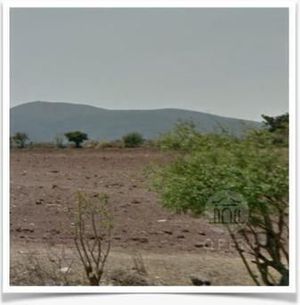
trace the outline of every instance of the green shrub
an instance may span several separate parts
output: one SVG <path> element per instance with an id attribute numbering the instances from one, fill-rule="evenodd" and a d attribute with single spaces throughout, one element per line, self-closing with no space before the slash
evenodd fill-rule
<path id="1" fill-rule="evenodd" d="M 141 134 L 137 132 L 131 132 L 133 133 L 129 133 L 123 137 L 123 142 L 125 147 L 131 148 L 141 146 L 143 144 L 144 140 Z"/>
<path id="2" fill-rule="evenodd" d="M 174 129 L 169 132 L 165 134 L 161 135 L 157 141 L 157 144 L 161 149 L 166 150 L 170 149 L 173 150 L 190 150 L 194 148 L 197 144 L 199 135 L 196 131 L 193 122 L 179 122 L 175 125 Z"/>
<path id="3" fill-rule="evenodd" d="M 286 113 L 285 114 L 273 117 L 265 115 L 261 115 L 264 120 L 263 124 L 267 127 L 268 131 L 273 132 L 277 130 L 283 130 L 288 129 L 289 121 L 289 115 L 290 114 Z"/>
<path id="4" fill-rule="evenodd" d="M 286 113 L 285 114 L 273 117 L 265 115 L 261 115 L 264 120 L 264 124 L 266 128 L 270 133 L 272 137 L 273 144 L 280 146 L 287 147 L 289 143 L 289 115 L 290 114 Z"/>
<path id="5" fill-rule="evenodd" d="M 65 133 L 65 137 L 67 138 L 69 142 L 74 142 L 76 148 L 80 148 L 83 141 L 88 140 L 88 138 L 87 134 L 80 131 L 73 131 L 71 132 Z"/>
<path id="6" fill-rule="evenodd" d="M 251 143 L 246 141 L 239 143 L 233 141 L 231 145 L 221 146 L 210 146 L 202 147 L 202 151 L 196 151 L 180 158 L 175 162 L 168 166 L 159 170 L 156 182 L 157 188 L 161 193 L 164 203 L 169 207 L 185 211 L 189 209 L 196 213 L 202 212 L 209 197 L 213 195 L 217 191 L 226 189 L 235 191 L 241 193 L 246 197 L 248 202 L 253 206 L 265 199 L 266 194 L 278 198 L 283 198 L 287 196 L 288 186 L 288 166 L 282 159 L 281 154 L 272 147 L 262 149 L 258 148 L 256 143 Z"/>
<path id="7" fill-rule="evenodd" d="M 182 149 L 188 153 L 178 157 L 176 161 L 164 167 L 157 168 L 154 174 L 154 187 L 160 195 L 163 205 L 177 212 L 191 212 L 196 215 L 203 214 L 209 201 L 215 194 L 225 191 L 241 195 L 246 201 L 249 208 L 250 216 L 247 226 L 248 233 L 240 232 L 251 250 L 250 254 L 254 256 L 257 268 L 261 277 L 257 277 L 249 266 L 242 251 L 236 243 L 236 248 L 255 283 L 259 285 L 261 281 L 267 285 L 288 285 L 288 254 L 286 240 L 288 233 L 288 158 L 284 155 L 288 152 L 275 146 L 268 131 L 264 132 L 253 133 L 243 140 L 228 137 L 208 135 L 204 136 L 197 134 L 193 129 L 180 126 L 167 137 L 163 143 L 172 148 Z M 266 243 L 258 241 L 258 231 L 264 236 Z M 274 270 L 281 276 L 277 279 L 271 278 Z M 236 235 L 230 232 L 232 239 L 236 241 Z M 257 247 L 253 243 L 258 243 Z"/>
<path id="8" fill-rule="evenodd" d="M 238 142 L 238 139 L 231 137 L 228 133 L 216 134 L 203 134 L 197 131 L 193 122 L 187 121 L 180 121 L 175 125 L 174 129 L 167 133 L 160 136 L 156 141 L 156 146 L 163 150 L 175 150 L 184 152 L 188 153 L 194 151 L 201 151 L 207 149 L 209 146 L 211 149 L 223 146 L 224 148 L 227 144 L 225 143 Z"/>

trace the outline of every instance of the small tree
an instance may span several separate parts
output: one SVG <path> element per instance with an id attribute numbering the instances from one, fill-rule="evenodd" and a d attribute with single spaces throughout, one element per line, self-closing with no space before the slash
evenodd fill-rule
<path id="1" fill-rule="evenodd" d="M 76 148 L 80 148 L 83 141 L 88 140 L 88 138 L 87 134 L 80 131 L 74 131 L 66 133 L 65 132 L 65 137 L 67 138 L 69 142 L 74 142 L 76 147 Z"/>
<path id="2" fill-rule="evenodd" d="M 286 113 L 285 114 L 273 117 L 265 115 L 261 115 L 264 120 L 264 124 L 267 129 L 270 133 L 274 144 L 284 146 L 288 146 L 289 138 L 289 115 L 290 114 Z"/>
<path id="3" fill-rule="evenodd" d="M 16 145 L 20 148 L 24 148 L 26 145 L 26 143 L 29 139 L 28 135 L 26 133 L 18 132 L 12 137 L 13 142 L 17 144 Z"/>
<path id="4" fill-rule="evenodd" d="M 98 286 L 102 277 L 107 259 L 110 252 L 112 236 L 112 217 L 108 207 L 108 195 L 98 195 L 90 200 L 86 194 L 79 192 L 77 193 L 78 199 L 78 203 L 75 224 L 75 236 L 74 240 L 76 248 L 90 285 L 94 286 Z"/>
<path id="5" fill-rule="evenodd" d="M 286 113 L 285 114 L 273 117 L 265 115 L 261 115 L 264 120 L 263 124 L 267 127 L 270 132 L 274 132 L 279 129 L 280 130 L 288 128 L 289 120 L 289 115 L 290 114 Z"/>
<path id="6" fill-rule="evenodd" d="M 241 230 L 233 231 L 230 226 L 226 226 L 238 252 L 252 279 L 258 285 L 289 285 L 289 267 L 288 238 L 289 234 L 288 221 L 288 163 L 281 150 L 275 149 L 275 145 L 267 141 L 263 146 L 250 138 L 238 141 L 226 137 L 222 143 L 221 138 L 216 139 L 212 137 L 210 141 L 204 142 L 189 154 L 181 157 L 174 163 L 157 170 L 154 186 L 160 194 L 163 204 L 167 207 L 179 212 L 191 212 L 196 215 L 203 215 L 206 211 L 211 198 L 221 192 L 237 194 L 243 198 L 249 207 L 249 218 Z M 247 245 L 249 253 L 253 258 L 252 264 L 248 261 L 244 251 L 237 241 L 240 236 Z"/>
<path id="7" fill-rule="evenodd" d="M 143 144 L 144 140 L 141 134 L 137 132 L 131 132 L 133 133 L 129 133 L 123 137 L 124 146 L 129 148 L 132 147 L 137 147 Z"/>

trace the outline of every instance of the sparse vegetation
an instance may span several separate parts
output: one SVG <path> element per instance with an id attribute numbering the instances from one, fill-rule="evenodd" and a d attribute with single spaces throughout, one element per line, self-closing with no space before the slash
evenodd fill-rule
<path id="1" fill-rule="evenodd" d="M 99 195 L 93 200 L 85 194 L 81 192 L 78 192 L 78 202 L 75 226 L 75 237 L 74 242 L 82 264 L 85 270 L 86 276 L 89 281 L 90 285 L 95 286 L 99 285 L 103 274 L 105 265 L 111 248 L 112 220 L 111 214 L 108 207 L 108 195 Z"/>
<path id="2" fill-rule="evenodd" d="M 140 133 L 136 132 L 131 132 L 133 133 L 129 133 L 123 137 L 124 146 L 128 148 L 130 148 L 137 147 L 142 145 L 144 141 L 143 137 Z"/>
<path id="3" fill-rule="evenodd" d="M 148 275 L 144 262 L 142 255 L 138 253 L 135 253 L 132 257 L 133 266 L 131 270 L 126 269 L 122 268 L 116 269 L 113 270 L 110 275 L 110 279 L 113 283 L 114 285 L 123 286 L 147 286 L 151 284 Z"/>
<path id="4" fill-rule="evenodd" d="M 110 141 L 102 141 L 98 143 L 97 148 L 105 149 L 106 148 L 123 148 L 124 146 L 124 144 L 122 140 L 114 140 Z"/>
<path id="5" fill-rule="evenodd" d="M 58 148 L 65 148 L 64 139 L 63 135 L 59 135 L 61 134 L 57 135 L 56 135 L 54 139 L 55 146 Z"/>
<path id="6" fill-rule="evenodd" d="M 220 134 L 204 134 L 200 133 L 196 130 L 195 125 L 192 121 L 180 121 L 175 125 L 174 129 L 167 133 L 162 135 L 157 139 L 156 144 L 160 149 L 165 150 L 174 150 L 179 152 L 188 153 L 196 151 L 211 147 L 211 148 L 221 146 L 228 145 L 233 142 L 237 142 L 240 141 L 236 138 L 232 137 L 226 133 Z"/>
<path id="7" fill-rule="evenodd" d="M 88 140 L 88 135 L 86 133 L 79 131 L 71 131 L 73 132 L 69 132 L 65 133 L 65 137 L 67 138 L 69 142 L 74 142 L 76 148 L 80 148 L 83 141 Z"/>
<path id="8" fill-rule="evenodd" d="M 86 140 L 83 144 L 82 146 L 85 148 L 97 148 L 99 144 L 99 142 L 95 140 L 93 140 L 89 139 L 91 140 Z"/>
<path id="9" fill-rule="evenodd" d="M 16 144 L 18 148 L 25 148 L 26 144 L 29 140 L 29 138 L 27 134 L 22 132 L 18 132 L 16 133 L 15 134 L 15 135 L 11 137 L 11 145 Z"/>
<path id="10" fill-rule="evenodd" d="M 147 275 L 147 271 L 142 255 L 139 253 L 135 253 L 132 258 L 134 267 L 133 268 L 138 274 L 143 275 Z"/>
<path id="11" fill-rule="evenodd" d="M 160 136 L 156 143 L 157 146 L 164 150 L 180 150 L 184 151 L 193 149 L 197 142 L 197 138 L 201 135 L 196 132 L 195 126 L 193 122 L 179 122 L 175 125 L 174 129 L 167 133 Z"/>
<path id="12" fill-rule="evenodd" d="M 11 281 L 11 285 L 19 285 L 26 286 L 30 285 L 39 286 L 63 286 L 76 285 L 81 284 L 79 280 L 74 278 L 72 272 L 72 268 L 74 261 L 66 255 L 64 246 L 63 245 L 58 253 L 57 253 L 50 248 L 49 245 L 45 245 L 46 251 L 44 256 L 40 255 L 34 251 L 29 251 L 28 253 L 24 253 L 21 262 L 20 260 L 11 264 L 11 272 L 12 276 Z"/>
<path id="13" fill-rule="evenodd" d="M 112 271 L 110 275 L 110 279 L 115 286 L 146 286 L 150 285 L 148 282 L 147 278 L 143 275 L 140 274 L 135 271 L 131 270 L 127 270 L 122 268 L 118 269 L 116 269 Z"/>
<path id="14" fill-rule="evenodd" d="M 59 151 L 53 147 L 62 147 L 64 140 L 60 137 L 50 144 L 33 144 L 32 148 L 39 148 L 47 154 L 31 154 L 29 150 L 14 150 L 12 157 L 12 182 L 12 212 L 14 223 L 11 230 L 13 237 L 30 244 L 31 239 L 68 241 L 74 232 L 74 243 L 69 247 L 67 259 L 42 251 L 21 256 L 21 260 L 11 265 L 11 283 L 18 285 L 150 285 L 167 284 L 220 285 L 229 283 L 235 285 L 289 285 L 288 220 L 289 214 L 288 193 L 288 118 L 273 120 L 267 117 L 264 128 L 252 131 L 242 138 L 232 137 L 229 133 L 217 134 L 200 134 L 192 122 L 179 122 L 174 129 L 156 140 L 145 141 L 140 134 L 132 133 L 119 140 L 107 141 L 87 141 L 81 138 L 77 144 L 72 136 L 68 139 L 78 147 L 95 148 L 84 151 L 66 150 Z M 248 222 L 236 231 L 229 227 L 198 230 L 198 223 L 202 227 L 203 222 L 179 214 L 185 213 L 200 217 L 206 213 L 207 204 L 214 195 L 223 191 L 242 195 L 250 210 Z M 151 197 L 143 184 L 145 178 L 142 173 L 146 164 L 157 167 L 152 173 L 155 189 L 159 194 L 164 207 L 179 213 L 169 218 L 156 204 L 156 196 Z M 73 187 L 78 188 L 78 183 L 82 183 L 85 191 L 78 193 L 75 221 L 63 230 L 56 225 L 66 223 L 72 201 Z M 145 256 L 146 265 L 141 254 L 131 255 L 133 250 L 156 250 L 165 247 L 172 255 L 153 259 L 151 252 Z M 226 243 L 235 245 L 235 250 L 226 245 L 226 249 L 217 254 L 216 245 L 206 246 L 207 239 L 213 242 L 220 236 L 226 239 Z M 35 216 L 52 218 L 45 233 L 38 232 L 39 221 L 35 221 Z M 22 185 L 24 178 L 29 179 L 34 173 L 37 192 L 32 192 L 32 188 Z M 145 214 L 153 226 L 140 232 L 141 222 L 145 222 Z M 94 193 L 95 189 L 111 194 L 112 209 L 108 203 L 108 196 Z M 112 240 L 125 251 L 111 253 Z M 182 258 L 179 272 L 177 263 L 181 254 L 188 253 L 179 251 L 188 251 L 190 258 Z M 112 210 L 115 214 L 117 225 L 112 235 Z M 159 267 L 163 260 L 166 264 L 170 258 L 170 264 L 166 270 Z M 25 222 L 22 212 L 25 205 L 29 216 Z M 119 148 L 141 146 L 141 149 L 124 150 Z M 211 260 L 209 267 L 202 273 L 207 260 Z M 119 202 L 123 195 L 127 202 Z M 32 202 L 36 203 L 32 214 Z M 22 201 L 25 193 L 28 200 Z M 208 251 L 213 251 L 212 257 Z M 201 257 L 196 256 L 200 251 Z"/>

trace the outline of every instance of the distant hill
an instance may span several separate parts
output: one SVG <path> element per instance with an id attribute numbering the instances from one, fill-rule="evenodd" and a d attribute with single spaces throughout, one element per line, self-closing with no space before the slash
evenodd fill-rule
<path id="1" fill-rule="evenodd" d="M 85 105 L 65 103 L 43 102 L 38 101 L 19 105 L 10 109 L 10 132 L 13 134 L 18 131 L 27 133 L 32 142 L 51 142 L 56 135 L 75 130 L 79 130 L 87 133 L 90 139 L 109 140 L 121 138 L 125 134 L 129 132 L 136 131 L 140 132 L 146 139 L 154 138 L 170 130 L 178 120 L 192 120 L 199 131 L 207 133 L 215 133 L 220 132 L 222 128 L 235 135 L 242 135 L 246 130 L 260 127 L 260 123 L 256 122 L 218 116 L 200 112 L 176 109 L 138 110 L 111 110 Z"/>

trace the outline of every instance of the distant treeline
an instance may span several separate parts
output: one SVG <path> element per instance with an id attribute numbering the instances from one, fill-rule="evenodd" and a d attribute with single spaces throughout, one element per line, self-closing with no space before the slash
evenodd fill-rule
<path id="1" fill-rule="evenodd" d="M 189 140 L 185 138 L 184 129 L 187 128 L 192 128 L 196 134 L 197 132 L 193 121 L 179 121 L 175 126 L 173 130 L 160 136 L 156 139 L 152 140 L 146 140 L 140 132 L 136 131 L 125 134 L 121 139 L 108 141 L 104 140 L 98 141 L 90 139 L 87 133 L 78 130 L 66 132 L 66 133 L 57 135 L 54 137 L 53 142 L 42 142 L 36 143 L 31 141 L 29 135 L 21 131 L 17 132 L 10 137 L 10 146 L 18 148 L 33 147 L 54 147 L 61 148 L 72 147 L 79 148 L 83 147 L 94 148 L 131 148 L 143 146 L 156 146 L 162 148 L 172 145 L 174 149 L 182 147 Z M 265 115 L 262 115 L 264 125 L 264 129 L 258 129 L 250 131 L 246 136 L 261 135 L 256 139 L 264 137 L 269 137 L 269 140 L 280 145 L 287 146 L 288 145 L 289 123 L 289 114 L 287 113 L 282 115 L 273 117 Z M 234 137 L 223 127 L 221 136 L 224 135 Z"/>

